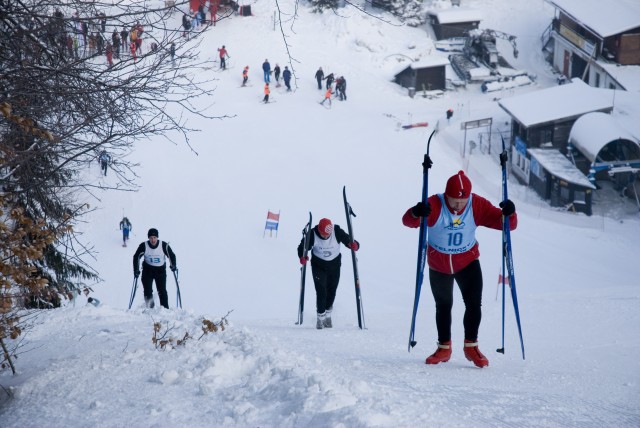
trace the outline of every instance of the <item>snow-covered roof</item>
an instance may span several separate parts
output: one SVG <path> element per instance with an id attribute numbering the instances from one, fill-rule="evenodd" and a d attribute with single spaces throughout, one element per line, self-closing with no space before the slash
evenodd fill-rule
<path id="1" fill-rule="evenodd" d="M 550 149 L 532 148 L 527 150 L 530 155 L 541 165 L 548 171 L 554 175 L 568 182 L 576 184 L 588 188 L 597 189 L 579 169 L 557 149 Z"/>
<path id="2" fill-rule="evenodd" d="M 449 65 L 451 63 L 447 57 L 435 56 L 430 56 L 410 64 L 411 69 L 417 69 L 426 68 Z"/>
<path id="3" fill-rule="evenodd" d="M 523 125 L 527 127 L 560 119 L 580 116 L 590 112 L 613 108 L 613 98 L 612 91 L 590 87 L 578 78 L 574 78 L 570 83 L 498 100 L 498 104 L 508 113 Z"/>
<path id="4" fill-rule="evenodd" d="M 573 145 L 592 162 L 594 162 L 599 152 L 606 144 L 619 139 L 625 139 L 637 143 L 637 140 L 628 132 L 620 126 L 613 116 L 599 112 L 593 112 L 582 116 L 573 124 L 569 137 L 569 142 Z"/>
<path id="5" fill-rule="evenodd" d="M 640 65 L 622 65 L 611 63 L 606 63 L 602 61 L 598 61 L 598 65 L 601 67 L 621 85 L 628 91 L 635 92 L 640 92 Z"/>
<path id="6" fill-rule="evenodd" d="M 479 10 L 460 8 L 456 7 L 442 10 L 433 10 L 428 12 L 428 15 L 436 16 L 438 20 L 439 24 L 447 24 L 482 21 L 482 15 Z"/>
<path id="7" fill-rule="evenodd" d="M 612 114 L 620 126 L 632 135 L 633 135 L 636 141 L 640 141 L 640 120 L 637 119 L 640 117 L 640 97 L 637 92 L 623 91 L 615 90 L 614 93 L 614 110 Z"/>
<path id="8" fill-rule="evenodd" d="M 601 0 L 546 0 L 551 4 L 567 13 L 581 24 L 592 30 L 602 37 L 609 37 L 635 28 L 640 26 L 640 1 L 636 0 L 608 0 L 606 3 Z"/>

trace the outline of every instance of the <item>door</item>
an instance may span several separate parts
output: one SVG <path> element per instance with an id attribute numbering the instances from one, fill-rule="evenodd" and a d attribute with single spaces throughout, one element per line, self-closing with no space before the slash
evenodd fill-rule
<path id="1" fill-rule="evenodd" d="M 562 70 L 563 74 L 564 75 L 568 77 L 569 75 L 569 69 L 571 61 L 571 52 L 566 50 L 564 52 L 563 71 Z"/>

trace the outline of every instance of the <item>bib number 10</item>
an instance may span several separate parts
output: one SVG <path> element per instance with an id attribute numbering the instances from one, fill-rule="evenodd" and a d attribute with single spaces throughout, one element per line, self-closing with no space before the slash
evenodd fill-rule
<path id="1" fill-rule="evenodd" d="M 461 245 L 462 243 L 463 238 L 463 234 L 459 232 L 455 232 L 457 233 L 450 233 L 446 236 L 448 236 L 448 244 L 450 247 L 453 246 L 457 247 Z"/>

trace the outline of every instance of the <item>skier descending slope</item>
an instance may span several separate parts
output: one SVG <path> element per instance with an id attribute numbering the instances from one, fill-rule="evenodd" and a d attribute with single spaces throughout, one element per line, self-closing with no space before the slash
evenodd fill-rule
<path id="1" fill-rule="evenodd" d="M 402 219 L 404 226 L 415 228 L 419 227 L 421 217 L 425 217 L 429 228 L 427 258 L 429 269 L 429 279 L 436 306 L 436 322 L 438 333 L 438 349 L 426 359 L 426 364 L 436 364 L 449 361 L 452 353 L 451 328 L 451 312 L 453 304 L 453 282 L 456 281 L 460 289 L 465 306 L 463 322 L 465 334 L 464 343 L 464 356 L 478 367 L 488 366 L 488 359 L 480 352 L 477 339 L 481 320 L 481 303 L 483 283 L 479 257 L 479 245 L 475 237 L 476 227 L 482 226 L 502 231 L 502 217 L 509 218 L 511 230 L 517 228 L 517 217 L 514 204 L 508 199 L 500 203 L 500 208 L 496 207 L 484 198 L 471 192 L 472 183 L 462 170 L 447 180 L 445 193 L 430 196 L 426 204 L 422 202 L 407 210 Z"/>
<path id="2" fill-rule="evenodd" d="M 302 239 L 297 250 L 300 261 L 303 265 L 307 263 L 307 258 L 303 257 L 305 241 L 307 250 L 311 250 L 312 254 L 311 265 L 313 278 L 316 291 L 317 329 L 332 328 L 332 321 L 331 317 L 333 306 L 340 277 L 341 260 L 340 243 L 355 251 L 359 249 L 359 242 L 354 240 L 338 225 L 333 225 L 330 219 L 323 218 L 307 237 Z"/>

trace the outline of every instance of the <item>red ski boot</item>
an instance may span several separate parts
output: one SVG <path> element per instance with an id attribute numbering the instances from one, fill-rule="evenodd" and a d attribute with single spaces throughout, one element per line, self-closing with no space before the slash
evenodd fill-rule
<path id="1" fill-rule="evenodd" d="M 425 362 L 427 364 L 436 364 L 449 361 L 452 352 L 451 345 L 451 341 L 442 343 L 438 343 L 438 348 L 435 353 L 428 357 Z"/>
<path id="2" fill-rule="evenodd" d="M 464 352 L 466 359 L 473 362 L 476 366 L 480 368 L 485 367 L 489 365 L 488 359 L 480 352 L 477 341 L 473 342 L 465 339 L 464 344 Z"/>

